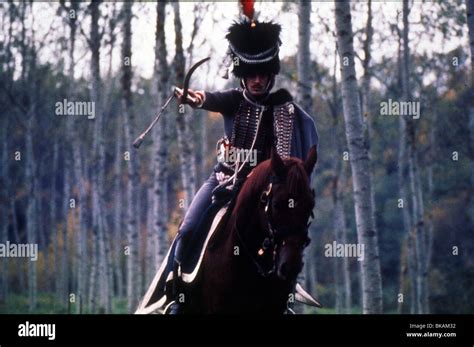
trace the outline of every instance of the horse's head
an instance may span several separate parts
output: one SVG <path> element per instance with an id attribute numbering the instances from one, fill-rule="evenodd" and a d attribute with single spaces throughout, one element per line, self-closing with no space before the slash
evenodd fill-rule
<path id="1" fill-rule="evenodd" d="M 266 236 L 258 254 L 263 263 L 267 263 L 267 268 L 271 268 L 280 279 L 294 281 L 303 266 L 303 252 L 310 241 L 308 234 L 309 221 L 314 205 L 314 192 L 311 188 L 309 178 L 317 161 L 317 152 L 314 145 L 310 150 L 307 158 L 304 162 L 296 158 L 282 159 L 274 150 L 270 162 L 271 173 L 269 184 L 260 196 L 259 207 L 259 213 L 262 230 L 266 230 Z"/>

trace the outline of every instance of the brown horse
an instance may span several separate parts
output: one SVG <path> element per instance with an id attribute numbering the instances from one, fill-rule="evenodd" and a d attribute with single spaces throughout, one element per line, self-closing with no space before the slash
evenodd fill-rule
<path id="1" fill-rule="evenodd" d="M 309 178 L 317 160 L 316 148 L 312 147 L 305 162 L 295 158 L 282 159 L 273 151 L 271 159 L 264 161 L 255 168 L 246 180 L 238 194 L 234 209 L 223 227 L 213 235 L 206 249 L 200 271 L 194 283 L 184 288 L 184 313 L 241 313 L 280 314 L 286 312 L 289 295 L 293 292 L 297 276 L 303 267 L 303 251 L 310 241 L 308 237 L 308 222 L 314 206 L 314 193 L 310 187 Z"/>

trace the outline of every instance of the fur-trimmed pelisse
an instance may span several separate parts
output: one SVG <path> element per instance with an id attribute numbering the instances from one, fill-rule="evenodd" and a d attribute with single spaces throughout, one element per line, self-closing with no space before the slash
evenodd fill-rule
<path id="1" fill-rule="evenodd" d="M 229 54 L 232 60 L 233 68 L 232 73 L 238 78 L 253 76 L 257 74 L 278 74 L 280 69 L 279 54 L 280 38 L 281 26 L 271 22 L 253 22 L 246 20 L 239 22 L 235 22 L 230 28 L 226 37 L 229 42 Z"/>

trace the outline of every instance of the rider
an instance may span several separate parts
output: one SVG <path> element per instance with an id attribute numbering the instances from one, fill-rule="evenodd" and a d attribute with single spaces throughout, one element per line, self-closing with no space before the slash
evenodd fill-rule
<path id="1" fill-rule="evenodd" d="M 180 277 L 180 267 L 187 259 L 189 239 L 191 239 L 202 214 L 212 204 L 213 192 L 217 186 L 233 185 L 243 180 L 255 165 L 269 158 L 272 148 L 283 158 L 291 156 L 304 160 L 310 148 L 318 143 L 317 131 L 312 118 L 295 103 L 290 93 L 284 89 L 271 93 L 276 77 L 280 70 L 279 50 L 281 45 L 280 36 L 281 26 L 271 22 L 258 22 L 251 19 L 233 23 L 226 36 L 228 42 L 227 62 L 231 60 L 233 66 L 232 74 L 240 80 L 240 88 L 220 92 L 188 91 L 189 97 L 183 101 L 193 107 L 221 113 L 224 119 L 225 137 L 219 141 L 221 158 L 212 173 L 194 197 L 185 215 L 176 238 L 174 275 Z M 171 309 L 172 314 L 180 311 L 180 304 L 176 300 Z M 226 155 L 233 151 L 244 155 L 234 157 Z M 181 100 L 182 92 L 178 91 L 177 95 Z M 252 157 L 257 160 L 248 160 Z"/>

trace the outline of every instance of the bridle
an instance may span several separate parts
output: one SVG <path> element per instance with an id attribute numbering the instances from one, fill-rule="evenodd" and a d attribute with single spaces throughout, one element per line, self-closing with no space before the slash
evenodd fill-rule
<path id="1" fill-rule="evenodd" d="M 282 180 L 279 177 L 275 176 L 271 176 L 270 181 L 266 189 L 262 193 L 260 197 L 260 203 L 265 204 L 264 211 L 267 227 L 267 234 L 262 243 L 257 253 L 258 257 L 255 257 L 251 251 L 247 247 L 242 239 L 238 230 L 237 229 L 237 234 L 243 246 L 256 266 L 258 271 L 263 277 L 267 277 L 275 273 L 278 262 L 278 250 L 280 246 L 284 246 L 284 240 L 281 245 L 280 240 L 286 236 L 290 235 L 307 234 L 307 233 L 312 221 L 309 221 L 305 227 L 295 229 L 294 227 L 276 227 L 273 222 L 272 217 L 272 211 L 273 189 L 274 185 L 281 183 Z M 260 259 L 271 251 L 272 256 L 271 268 L 266 268 L 261 264 Z M 315 214 L 311 210 L 310 218 L 313 219 Z M 309 237 L 304 246 L 305 248 L 309 243 Z M 314 190 L 312 190 L 313 199 L 314 201 Z"/>

